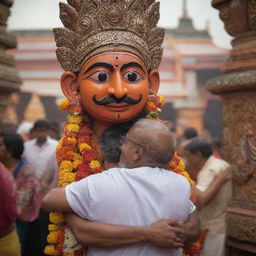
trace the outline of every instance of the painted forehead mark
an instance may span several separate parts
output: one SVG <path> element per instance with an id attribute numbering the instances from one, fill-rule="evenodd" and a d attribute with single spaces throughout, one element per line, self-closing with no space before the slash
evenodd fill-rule
<path id="1" fill-rule="evenodd" d="M 116 61 L 115 67 L 118 68 L 119 67 L 119 63 L 118 59 L 119 61 L 119 56 L 116 55 L 114 58 Z"/>

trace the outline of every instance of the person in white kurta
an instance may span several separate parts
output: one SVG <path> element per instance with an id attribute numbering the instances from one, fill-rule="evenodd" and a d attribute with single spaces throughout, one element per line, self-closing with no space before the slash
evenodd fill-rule
<path id="1" fill-rule="evenodd" d="M 72 209 L 81 217 L 93 221 L 100 221 L 110 224 L 132 226 L 146 226 L 151 224 L 160 219 L 172 219 L 180 221 L 186 221 L 189 215 L 195 210 L 195 206 L 190 202 L 190 185 L 186 179 L 180 175 L 161 168 L 142 167 L 133 169 L 119 168 L 114 168 L 99 174 L 90 176 L 78 182 L 73 183 L 67 186 L 65 190 L 67 200 Z M 109 250 L 89 247 L 88 256 L 117 256 L 121 255 L 152 256 L 182 256 L 182 249 L 161 248 L 145 243 L 139 243 L 125 247 Z"/>
<path id="2" fill-rule="evenodd" d="M 200 256 L 225 256 L 225 250 L 226 228 L 225 212 L 232 195 L 232 184 L 231 180 L 227 180 L 213 196 L 207 205 L 203 207 L 199 214 L 202 229 L 208 229 L 208 233 Z M 188 164 L 193 170 L 198 171 L 196 188 L 203 192 L 206 191 L 212 182 L 220 172 L 230 166 L 229 163 L 221 159 L 216 158 L 212 153 L 211 147 L 209 143 L 201 139 L 193 139 L 185 148 L 185 155 L 187 156 Z"/>

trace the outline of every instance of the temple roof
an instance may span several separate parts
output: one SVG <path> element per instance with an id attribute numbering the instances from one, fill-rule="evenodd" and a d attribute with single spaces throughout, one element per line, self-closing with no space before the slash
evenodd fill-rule
<path id="1" fill-rule="evenodd" d="M 179 23 L 177 28 L 173 29 L 166 29 L 166 34 L 169 35 L 170 35 L 176 38 L 190 38 L 190 39 L 194 38 L 207 39 L 211 39 L 210 35 L 209 34 L 208 29 L 200 30 L 196 30 L 194 27 L 192 19 L 189 17 L 187 9 L 187 1 L 185 0 L 183 0 L 183 10 L 181 18 L 179 19 Z"/>

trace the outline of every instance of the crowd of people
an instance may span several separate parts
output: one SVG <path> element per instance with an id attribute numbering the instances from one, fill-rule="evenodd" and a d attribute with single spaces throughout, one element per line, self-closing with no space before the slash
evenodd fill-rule
<path id="1" fill-rule="evenodd" d="M 56 161 L 56 150 L 57 140 L 50 138 L 50 124 L 45 120 L 38 120 L 32 126 L 25 124 L 22 129 L 18 129 L 17 132 L 5 132 L 0 134 L 0 150 L 1 176 L 1 190 L 8 195 L 1 196 L 1 206 L 4 208 L 0 211 L 2 224 L 0 228 L 1 232 L 0 247 L 0 255 L 12 256 L 17 255 L 22 255 L 26 256 L 33 255 L 44 255 L 43 251 L 46 244 L 46 240 L 49 222 L 48 213 L 41 209 L 41 200 L 51 187 L 57 187 L 58 168 Z M 19 239 L 15 239 L 14 233 L 18 235 Z M 15 198 L 11 198 L 12 190 Z M 10 251 L 6 248 L 10 246 Z M 6 178 L 7 173 L 10 177 Z M 15 249 L 14 253 L 14 244 L 16 244 Z"/>

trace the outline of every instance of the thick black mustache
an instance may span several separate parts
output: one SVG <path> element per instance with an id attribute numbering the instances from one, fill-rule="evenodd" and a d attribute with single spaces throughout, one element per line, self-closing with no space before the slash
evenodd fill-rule
<path id="1" fill-rule="evenodd" d="M 98 100 L 96 99 L 96 95 L 93 96 L 93 100 L 95 104 L 100 105 L 107 105 L 113 103 L 126 103 L 130 105 L 134 105 L 139 103 L 141 101 L 142 97 L 142 95 L 140 94 L 138 99 L 137 100 L 132 98 L 127 95 L 119 99 L 112 95 L 107 97 L 106 98 L 102 100 Z"/>

